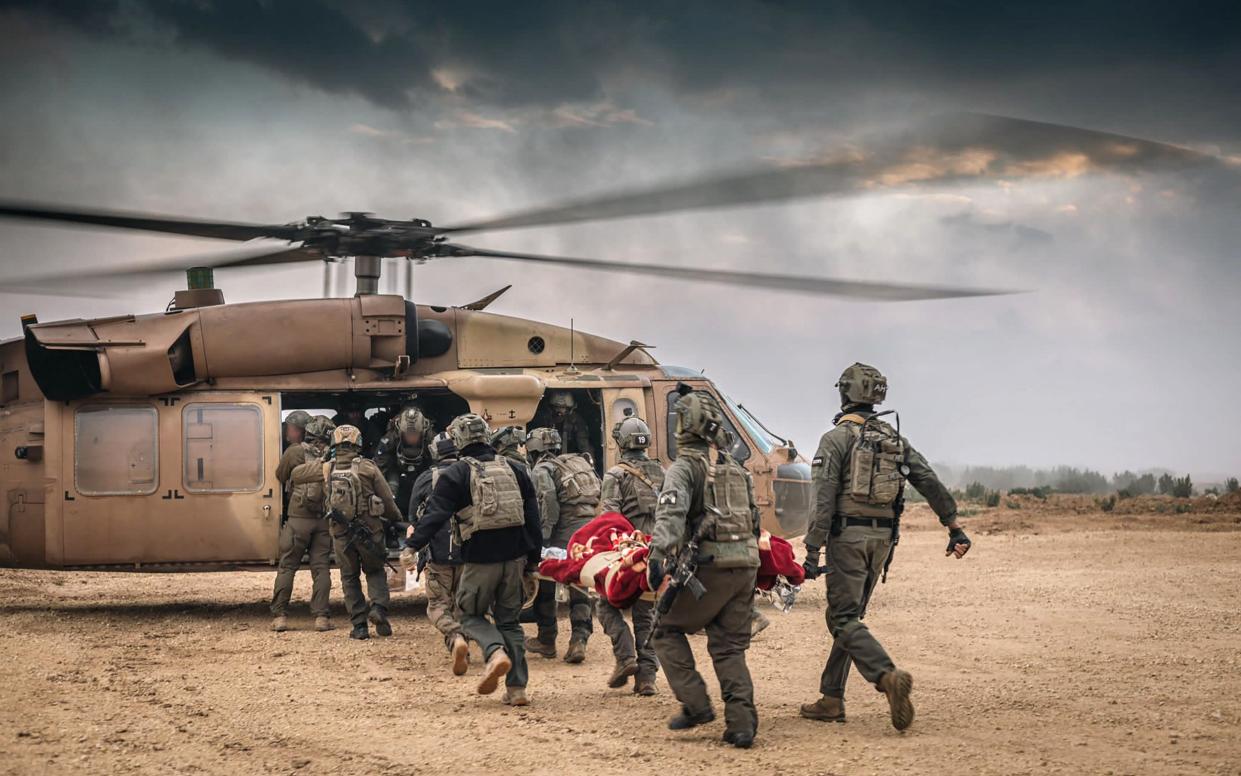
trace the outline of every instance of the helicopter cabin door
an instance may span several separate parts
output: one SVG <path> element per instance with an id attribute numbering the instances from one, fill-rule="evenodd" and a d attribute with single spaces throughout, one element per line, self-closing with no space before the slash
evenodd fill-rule
<path id="1" fill-rule="evenodd" d="M 64 565 L 98 565 L 155 566 L 182 563 L 247 563 L 275 561 L 278 550 L 280 487 L 274 475 L 281 451 L 279 395 L 259 392 L 200 392 L 129 401 L 89 399 L 67 405 L 63 425 L 65 450 Z"/>

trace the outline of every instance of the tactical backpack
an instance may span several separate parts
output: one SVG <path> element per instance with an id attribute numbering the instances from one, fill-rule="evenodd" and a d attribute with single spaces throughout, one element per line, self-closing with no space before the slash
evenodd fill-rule
<path id="1" fill-rule="evenodd" d="M 593 466 L 585 456 L 573 453 L 557 456 L 551 460 L 557 472 L 556 483 L 562 505 L 569 506 L 588 506 L 593 510 L 597 507 L 601 494 L 601 485 Z"/>
<path id="2" fill-rule="evenodd" d="M 901 496 L 909 469 L 905 462 L 906 449 L 899 433 L 899 416 L 896 428 L 876 419 L 890 411 L 866 418 L 855 414 L 844 415 L 839 422 L 847 423 L 853 438 L 851 447 L 845 494 L 858 503 L 878 507 L 893 507 Z"/>
<path id="3" fill-rule="evenodd" d="M 469 457 L 459 459 L 468 465 L 470 472 L 469 486 L 472 504 L 454 515 L 454 537 L 458 546 L 469 540 L 475 533 L 521 526 L 525 523 L 523 496 L 511 465 L 504 457 L 497 457 L 490 461 L 482 461 Z"/>
<path id="4" fill-rule="evenodd" d="M 361 476 L 362 458 L 353 458 L 348 467 L 339 467 L 332 463 L 324 463 L 325 474 L 324 481 L 328 494 L 324 500 L 324 512 L 337 512 L 348 521 L 370 514 L 370 504 L 364 504 L 364 493 Z"/>
<path id="5" fill-rule="evenodd" d="M 297 506 L 308 513 L 321 517 L 324 513 L 325 480 L 321 477 L 315 476 L 303 469 L 303 478 L 297 475 L 298 470 L 307 465 L 315 466 L 315 460 L 320 452 L 306 444 L 306 461 L 294 469 L 290 477 L 292 485 L 290 489 L 290 508 Z"/>

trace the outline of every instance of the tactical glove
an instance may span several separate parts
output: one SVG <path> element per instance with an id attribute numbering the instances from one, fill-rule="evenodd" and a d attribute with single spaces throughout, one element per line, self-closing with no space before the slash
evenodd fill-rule
<path id="1" fill-rule="evenodd" d="M 819 575 L 819 559 L 821 548 L 816 546 L 806 545 L 806 558 L 802 564 L 806 580 L 815 580 Z"/>
<path id="2" fill-rule="evenodd" d="M 963 545 L 967 549 L 973 545 L 964 530 L 958 527 L 950 530 L 949 535 L 949 539 L 946 552 L 951 555 L 959 545 Z"/>
<path id="3" fill-rule="evenodd" d="M 407 546 L 400 553 L 399 558 L 399 562 L 402 568 L 409 572 L 414 572 L 418 566 L 417 553 L 413 549 Z"/>
<path id="4" fill-rule="evenodd" d="M 648 589 L 652 592 L 657 592 L 662 583 L 666 573 L 664 560 L 661 558 L 648 557 L 647 577 L 648 585 Z"/>

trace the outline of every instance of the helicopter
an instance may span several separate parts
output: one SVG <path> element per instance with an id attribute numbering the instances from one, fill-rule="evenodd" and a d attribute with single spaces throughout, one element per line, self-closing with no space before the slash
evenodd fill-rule
<path id="1" fill-rule="evenodd" d="M 460 306 L 418 304 L 402 295 L 379 293 L 384 260 L 457 261 L 478 257 L 881 302 L 964 298 L 1010 292 L 1000 289 L 936 286 L 541 255 L 480 248 L 455 242 L 460 235 L 824 196 L 846 196 L 905 186 L 945 186 L 1027 174 L 1061 153 L 1079 153 L 1096 170 L 1142 171 L 1158 167 L 1216 164 L 1214 157 L 1175 146 L 1095 131 L 996 116 L 972 115 L 937 124 L 913 142 L 906 136 L 886 139 L 871 150 L 586 199 L 442 228 L 424 219 L 390 220 L 362 211 L 276 224 L 230 222 L 21 202 L 0 202 L 0 217 L 96 228 L 123 229 L 259 243 L 217 259 L 172 260 L 157 269 L 186 271 L 186 285 L 161 312 L 42 322 L 34 314 L 22 316 L 22 337 L 0 342 L 0 488 L 7 497 L 0 525 L 0 567 L 134 571 L 270 570 L 277 563 L 282 498 L 275 471 L 282 449 L 282 419 L 289 411 L 350 408 L 376 414 L 414 401 L 439 429 L 462 412 L 477 412 L 493 426 L 528 426 L 545 413 L 552 393 L 570 394 L 589 429 L 592 458 L 601 472 L 620 455 L 607 430 L 631 414 L 647 419 L 652 431 L 651 456 L 666 462 L 675 458 L 675 405 L 680 384 L 712 393 L 720 402 L 734 441 L 730 453 L 751 472 L 764 528 L 786 538 L 804 533 L 811 511 L 810 465 L 792 442 L 776 434 L 699 371 L 658 363 L 649 344 L 617 341 L 566 327 L 492 313 L 487 309 L 508 287 Z M 307 261 L 352 262 L 356 286 L 353 297 L 226 303 L 214 270 Z M 0 291 L 45 293 L 67 279 L 52 276 L 0 282 Z M 67 280 L 75 284 L 130 269 L 86 266 Z"/>

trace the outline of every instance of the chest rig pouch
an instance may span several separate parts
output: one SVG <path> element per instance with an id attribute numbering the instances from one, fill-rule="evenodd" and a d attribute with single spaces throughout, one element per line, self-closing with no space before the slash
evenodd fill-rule
<path id="1" fill-rule="evenodd" d="M 485 462 L 467 456 L 460 459 L 470 467 L 470 491 L 472 504 L 454 515 L 454 535 L 458 546 L 471 538 L 475 533 L 521 526 L 525 524 L 523 500 L 515 474 L 507 460 L 500 456 Z"/>
<path id="2" fill-rule="evenodd" d="M 901 496 L 909 469 L 905 462 L 906 451 L 899 432 L 899 415 L 896 429 L 877 418 L 896 412 L 888 411 L 864 419 L 857 415 L 845 415 L 840 421 L 848 424 L 853 436 L 848 473 L 849 480 L 846 492 L 857 502 L 878 507 L 893 507 Z"/>
<path id="3" fill-rule="evenodd" d="M 758 545 L 754 530 L 754 517 L 750 507 L 750 496 L 748 476 L 745 470 L 728 455 L 724 454 L 722 463 L 716 462 L 716 451 L 713 447 L 705 460 L 706 478 L 703 501 L 705 513 L 701 519 L 713 521 L 699 547 L 702 557 L 711 557 L 711 565 L 720 568 L 756 568 L 760 565 Z"/>
<path id="4" fill-rule="evenodd" d="M 584 456 L 577 454 L 564 454 L 554 458 L 553 462 L 556 469 L 556 484 L 562 504 L 568 506 L 581 506 L 588 507 L 592 510 L 597 507 L 601 492 L 601 485 L 592 465 Z"/>
<path id="5" fill-rule="evenodd" d="M 621 460 L 616 466 L 627 476 L 626 489 L 629 497 L 635 502 L 634 506 L 635 516 L 642 517 L 653 517 L 657 508 L 659 491 L 661 484 L 642 470 L 640 466 L 630 461 Z"/>

